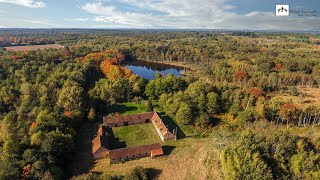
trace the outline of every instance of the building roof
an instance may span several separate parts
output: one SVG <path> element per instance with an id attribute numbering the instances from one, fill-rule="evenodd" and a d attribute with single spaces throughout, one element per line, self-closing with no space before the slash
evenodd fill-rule
<path id="1" fill-rule="evenodd" d="M 162 136 L 163 136 L 167 135 L 171 137 L 171 136 L 173 137 L 175 136 L 171 133 L 163 122 L 161 118 L 160 117 L 157 112 L 154 112 L 154 114 L 152 118 L 154 124 L 159 130 Z"/>
<path id="2" fill-rule="evenodd" d="M 101 124 L 97 132 L 97 134 L 102 136 L 103 135 L 107 134 L 106 133 L 105 129 Z M 104 133 L 105 133 L 106 134 L 104 134 Z"/>
<path id="3" fill-rule="evenodd" d="M 109 154 L 109 158 L 112 160 L 115 159 L 125 158 L 142 155 L 146 153 L 146 152 L 151 153 L 152 150 L 156 150 L 157 154 L 160 155 L 160 148 L 162 151 L 162 147 L 160 143 L 156 143 L 156 144 L 145 145 L 143 146 L 139 146 L 127 148 L 123 148 L 119 149 L 111 150 Z"/>
<path id="4" fill-rule="evenodd" d="M 120 123 L 134 121 L 140 121 L 148 119 L 151 119 L 154 113 L 155 112 L 148 112 L 146 113 L 134 114 L 118 116 L 112 116 L 104 117 L 104 123 L 105 125 L 115 123 Z"/>
<path id="5" fill-rule="evenodd" d="M 143 121 L 147 119 L 153 120 L 152 121 L 155 126 L 160 132 L 162 136 L 169 136 L 169 138 L 171 138 L 175 137 L 168 129 L 164 123 L 163 122 L 161 118 L 158 114 L 157 112 L 148 112 L 144 113 L 136 114 L 117 116 L 112 116 L 104 117 L 104 125 L 107 126 L 110 124 L 118 123 Z"/>
<path id="6" fill-rule="evenodd" d="M 162 148 L 157 149 L 151 150 L 151 157 L 163 155 L 164 153 Z"/>

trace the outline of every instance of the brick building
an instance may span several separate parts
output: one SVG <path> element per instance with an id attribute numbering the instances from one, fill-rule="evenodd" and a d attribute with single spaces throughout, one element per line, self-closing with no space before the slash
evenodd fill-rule
<path id="1" fill-rule="evenodd" d="M 111 150 L 109 154 L 110 162 L 112 163 L 124 161 L 133 159 L 145 157 L 149 156 L 153 157 L 163 155 L 163 152 L 162 147 L 160 143 L 156 143 L 156 144 L 145 145 L 143 146 L 139 146 L 127 148 L 123 148 L 119 149 Z"/>
<path id="2" fill-rule="evenodd" d="M 146 112 L 148 113 L 135 114 L 119 116 L 114 116 L 104 117 L 104 126 L 108 127 L 112 127 L 125 126 L 138 124 L 151 123 L 153 124 L 156 129 L 158 134 L 163 142 L 167 140 L 175 139 L 176 137 L 173 133 L 172 134 L 163 122 L 163 121 L 160 117 L 157 112 Z"/>
<path id="3" fill-rule="evenodd" d="M 134 125 L 137 124 L 152 123 L 156 129 L 156 130 L 162 141 L 171 140 L 177 137 L 172 133 L 169 130 L 163 122 L 161 118 L 157 112 L 148 112 L 146 113 L 136 114 L 119 116 L 105 117 L 103 119 L 103 125 L 99 127 L 97 135 L 92 142 L 92 152 L 94 159 L 109 158 L 111 163 L 124 161 L 132 159 L 150 156 L 152 157 L 157 156 L 163 155 L 163 151 L 162 147 L 160 143 L 134 147 L 117 149 L 110 149 L 110 135 L 106 132 L 106 127 L 114 127 Z"/>

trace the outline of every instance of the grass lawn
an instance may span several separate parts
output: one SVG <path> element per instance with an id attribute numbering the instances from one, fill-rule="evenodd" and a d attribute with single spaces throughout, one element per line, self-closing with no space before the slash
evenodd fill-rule
<path id="1" fill-rule="evenodd" d="M 115 140 L 112 144 L 113 148 L 113 149 L 127 147 L 131 147 L 135 146 L 146 145 L 154 143 L 161 142 L 161 140 L 156 131 L 152 123 L 146 123 L 148 124 L 132 125 L 131 126 L 113 127 L 112 129 L 116 139 Z"/>
<path id="2" fill-rule="evenodd" d="M 152 158 L 149 157 L 132 160 L 124 163 L 112 164 L 109 163 L 108 159 L 101 159 L 96 161 L 96 162 L 90 171 L 95 172 L 108 174 L 113 175 L 125 174 L 137 166 L 142 166 L 145 168 L 149 168 L 157 170 L 161 172 L 156 179 L 173 179 L 182 180 L 189 179 L 187 180 L 210 179 L 220 179 L 220 169 L 219 160 L 220 152 L 215 145 L 222 143 L 210 138 L 201 138 L 197 139 L 193 138 L 185 138 L 180 140 L 164 144 L 164 151 L 166 151 L 166 147 L 169 147 L 170 153 L 160 157 Z"/>
<path id="3" fill-rule="evenodd" d="M 113 113 L 118 112 L 123 115 L 128 114 L 134 114 L 146 112 L 147 107 L 146 102 L 142 102 L 141 104 L 134 103 L 132 102 L 128 102 L 130 103 L 125 103 L 114 105 L 110 107 L 109 106 L 108 113 Z"/>

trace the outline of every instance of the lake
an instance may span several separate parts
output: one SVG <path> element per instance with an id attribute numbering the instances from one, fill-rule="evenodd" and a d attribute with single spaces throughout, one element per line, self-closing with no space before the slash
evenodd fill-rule
<path id="1" fill-rule="evenodd" d="M 155 79 L 155 76 L 157 72 L 161 73 L 163 75 L 172 74 L 175 76 L 182 76 L 183 67 L 165 64 L 152 62 L 139 60 L 135 60 L 135 61 L 127 63 L 125 66 L 126 68 L 131 70 L 133 73 L 138 75 L 149 80 Z"/>

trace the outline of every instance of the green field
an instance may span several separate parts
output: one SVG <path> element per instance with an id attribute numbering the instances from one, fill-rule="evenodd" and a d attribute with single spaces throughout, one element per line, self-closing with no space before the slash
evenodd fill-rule
<path id="1" fill-rule="evenodd" d="M 135 146 L 146 145 L 154 143 L 161 142 L 160 138 L 157 133 L 152 123 L 146 123 L 148 124 L 132 125 L 131 126 L 113 127 L 112 129 L 115 136 L 115 141 L 113 141 L 112 146 L 113 149 L 121 148 L 126 147 L 131 147 Z"/>
<path id="2" fill-rule="evenodd" d="M 134 114 L 146 112 L 146 107 L 147 109 L 146 102 L 142 102 L 141 104 L 134 103 L 132 102 L 128 102 L 130 103 L 125 103 L 114 105 L 110 107 L 109 106 L 108 113 L 113 113 L 118 112 L 123 115 L 128 114 Z"/>

